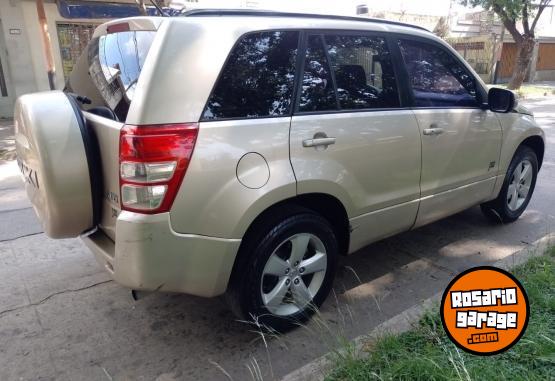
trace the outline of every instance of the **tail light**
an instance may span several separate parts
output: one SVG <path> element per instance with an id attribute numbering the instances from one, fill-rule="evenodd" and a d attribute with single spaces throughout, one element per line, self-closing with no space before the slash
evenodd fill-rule
<path id="1" fill-rule="evenodd" d="M 120 135 L 120 182 L 121 204 L 123 210 L 149 214 L 166 212 L 170 210 L 187 169 L 194 147 L 198 132 L 198 126 L 195 122 L 188 124 L 148 125 L 125 125 L 122 129 Z"/>

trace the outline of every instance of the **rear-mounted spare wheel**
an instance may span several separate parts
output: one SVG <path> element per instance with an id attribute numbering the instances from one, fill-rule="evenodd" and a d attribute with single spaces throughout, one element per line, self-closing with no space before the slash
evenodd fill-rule
<path id="1" fill-rule="evenodd" d="M 100 183 L 98 148 L 94 134 L 87 127 L 76 100 L 71 96 L 59 91 L 54 91 L 24 95 L 17 100 L 14 113 L 17 159 L 24 178 L 26 191 L 45 232 L 51 238 L 64 238 L 75 237 L 94 228 L 99 217 L 99 209 L 102 187 Z"/>

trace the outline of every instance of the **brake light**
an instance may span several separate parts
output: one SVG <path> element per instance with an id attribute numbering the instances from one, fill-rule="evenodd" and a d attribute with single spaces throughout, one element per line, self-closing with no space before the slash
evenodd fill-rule
<path id="1" fill-rule="evenodd" d="M 128 23 L 126 22 L 122 23 L 120 23 L 109 25 L 107 28 L 107 33 L 109 34 L 116 33 L 125 32 L 130 30 L 130 27 Z"/>
<path id="2" fill-rule="evenodd" d="M 120 144 L 119 149 L 121 206 L 123 210 L 149 214 L 162 213 L 170 210 L 185 174 L 193 151 L 198 131 L 198 126 L 195 122 L 185 124 L 149 125 L 138 126 L 132 125 L 125 125 L 120 132 Z"/>

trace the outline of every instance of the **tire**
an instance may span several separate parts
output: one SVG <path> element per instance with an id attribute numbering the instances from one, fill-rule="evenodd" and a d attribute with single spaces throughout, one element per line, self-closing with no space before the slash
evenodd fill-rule
<path id="1" fill-rule="evenodd" d="M 307 209 L 296 207 L 287 207 L 278 214 L 265 219 L 254 232 L 248 234 L 241 247 L 236 267 L 227 294 L 228 303 L 239 319 L 254 324 L 257 328 L 269 331 L 285 332 L 308 320 L 313 313 L 320 307 L 330 292 L 337 267 L 338 245 L 333 229 L 326 219 Z M 294 258 L 303 258 L 296 267 Z M 301 248 L 294 252 L 293 247 Z M 315 269 L 321 269 L 316 272 L 309 272 Z M 306 250 L 302 249 L 306 241 Z"/>
<path id="2" fill-rule="evenodd" d="M 516 221 L 522 214 L 528 205 L 534 191 L 538 172 L 538 161 L 535 152 L 530 148 L 526 146 L 521 146 L 517 150 L 510 164 L 502 187 L 498 197 L 494 200 L 481 205 L 482 211 L 489 220 L 498 223 L 510 223 Z M 516 186 L 516 191 L 513 191 L 513 185 Z M 528 190 L 524 197 L 526 189 Z"/>

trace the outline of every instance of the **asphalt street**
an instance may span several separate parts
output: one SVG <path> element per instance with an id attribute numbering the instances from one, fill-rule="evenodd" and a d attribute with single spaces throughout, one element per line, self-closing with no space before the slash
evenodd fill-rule
<path id="1" fill-rule="evenodd" d="M 455 275 L 469 267 L 490 264 L 519 250 L 555 230 L 555 110 L 555 97 L 525 102 L 546 131 L 548 147 L 532 201 L 520 220 L 510 225 L 491 225 L 482 215 L 478 206 L 436 223 L 374 244 L 342 260 L 334 291 L 316 318 L 306 326 L 280 337 L 264 336 L 252 326 L 236 321 L 221 299 L 206 299 L 182 295 L 155 293 L 137 301 L 131 299 L 130 291 L 111 281 L 79 239 L 53 241 L 44 235 L 24 194 L 16 165 L 12 156 L 0 160 L 0 380 L 171 380 L 192 379 L 205 380 L 252 379 L 259 371 L 265 380 L 277 379 L 334 348 L 344 338 L 350 339 L 366 333 L 379 324 L 442 290 Z M 2 152 L 10 151 L 10 131 L 3 122 L 0 126 L 0 137 L 3 141 Z"/>

